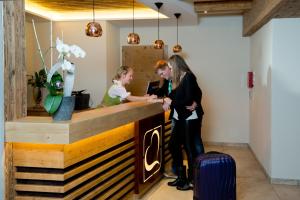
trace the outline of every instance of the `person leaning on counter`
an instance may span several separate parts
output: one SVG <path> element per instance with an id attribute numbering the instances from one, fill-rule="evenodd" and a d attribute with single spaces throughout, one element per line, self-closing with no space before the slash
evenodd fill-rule
<path id="1" fill-rule="evenodd" d="M 102 106 L 106 107 L 107 106 L 111 106 L 120 104 L 124 101 L 126 100 L 131 101 L 150 101 L 158 97 L 156 95 L 146 96 L 135 96 L 131 95 L 131 93 L 126 91 L 125 85 L 129 84 L 132 81 L 133 77 L 133 70 L 131 67 L 125 66 L 121 66 L 117 71 L 117 72 L 113 80 L 113 84 L 106 92 L 103 98 L 101 105 Z"/>

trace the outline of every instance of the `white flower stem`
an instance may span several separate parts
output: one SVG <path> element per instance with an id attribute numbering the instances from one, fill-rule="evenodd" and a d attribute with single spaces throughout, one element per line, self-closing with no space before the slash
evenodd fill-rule
<path id="1" fill-rule="evenodd" d="M 41 50 L 39 41 L 37 35 L 34 21 L 32 18 L 32 22 L 35 36 L 38 47 L 38 49 L 42 63 L 45 71 L 47 72 L 47 70 L 45 64 L 44 58 Z"/>

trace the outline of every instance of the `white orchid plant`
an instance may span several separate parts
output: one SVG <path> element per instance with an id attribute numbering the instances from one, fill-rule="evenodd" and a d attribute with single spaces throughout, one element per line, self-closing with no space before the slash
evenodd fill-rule
<path id="1" fill-rule="evenodd" d="M 79 46 L 75 45 L 68 45 L 64 43 L 58 37 L 56 40 L 56 48 L 59 53 L 58 62 L 52 66 L 47 74 L 47 81 L 46 86 L 49 91 L 49 93 L 45 100 L 44 104 L 45 110 L 51 114 L 55 113 L 59 106 L 62 100 L 62 97 L 71 96 L 74 83 L 75 65 L 68 60 L 72 54 L 77 58 L 84 58 L 86 54 Z M 63 73 L 63 78 L 58 72 L 59 69 L 62 69 Z"/>

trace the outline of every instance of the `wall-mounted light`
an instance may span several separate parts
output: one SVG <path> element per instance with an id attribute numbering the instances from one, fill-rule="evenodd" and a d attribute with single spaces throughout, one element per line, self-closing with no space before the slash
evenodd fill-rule
<path id="1" fill-rule="evenodd" d="M 162 49 L 164 47 L 164 43 L 162 39 L 161 41 L 159 38 L 159 16 L 160 12 L 159 11 L 161 7 L 161 6 L 164 4 L 160 2 L 156 2 L 155 4 L 158 10 L 158 38 L 159 39 L 155 40 L 154 44 L 154 48 L 157 49 Z"/>
<path id="2" fill-rule="evenodd" d="M 173 52 L 176 53 L 183 51 L 182 50 L 181 44 L 180 46 L 178 43 L 178 20 L 181 15 L 181 13 L 176 13 L 174 14 L 177 20 L 177 42 L 175 46 L 173 48 Z"/>
<path id="3" fill-rule="evenodd" d="M 133 22 L 132 20 L 133 24 L 133 30 L 131 34 L 130 32 L 127 38 L 127 43 L 130 44 L 139 44 L 140 42 L 140 38 L 138 34 L 134 32 L 134 0 L 133 1 Z"/>
<path id="4" fill-rule="evenodd" d="M 95 21 L 95 17 L 94 4 L 94 0 L 93 1 L 93 22 L 89 22 L 86 27 L 85 31 L 87 36 L 94 37 L 100 37 L 102 34 L 102 28 L 100 24 L 96 22 Z"/>

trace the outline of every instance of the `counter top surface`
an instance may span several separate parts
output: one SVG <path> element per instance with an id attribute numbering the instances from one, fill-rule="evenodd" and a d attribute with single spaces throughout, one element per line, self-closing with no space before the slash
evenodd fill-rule
<path id="1" fill-rule="evenodd" d="M 158 103 L 138 102 L 130 102 L 114 106 L 94 109 L 77 113 L 73 113 L 71 120 L 67 121 L 56 122 L 50 117 L 38 116 L 40 117 L 30 116 L 12 121 L 5 122 L 5 136 L 6 142 L 27 142 L 34 143 L 57 144 L 69 144 L 95 135 L 107 130 L 115 128 L 125 124 L 143 119 L 163 112 L 162 106 Z"/>

